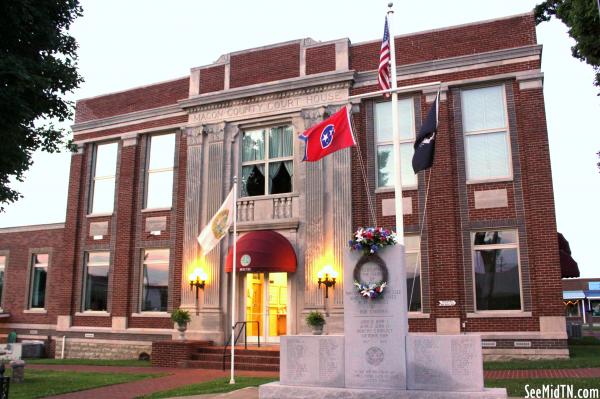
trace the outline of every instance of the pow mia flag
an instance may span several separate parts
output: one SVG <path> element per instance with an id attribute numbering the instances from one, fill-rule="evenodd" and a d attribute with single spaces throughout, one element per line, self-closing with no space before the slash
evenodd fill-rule
<path id="1" fill-rule="evenodd" d="M 439 101 L 440 92 L 438 90 L 436 97 L 427 114 L 424 124 L 422 125 L 414 145 L 414 154 L 412 160 L 412 166 L 415 174 L 432 166 L 435 152 L 435 140 L 437 132 L 438 123 Z"/>

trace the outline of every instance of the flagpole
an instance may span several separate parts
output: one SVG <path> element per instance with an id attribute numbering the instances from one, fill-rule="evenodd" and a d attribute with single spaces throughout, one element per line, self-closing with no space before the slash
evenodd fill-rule
<path id="1" fill-rule="evenodd" d="M 233 181 L 233 246 L 232 276 L 231 310 L 232 319 L 231 326 L 232 324 L 231 338 L 231 363 L 230 384 L 235 384 L 234 369 L 235 365 L 235 334 L 236 312 L 236 280 L 237 258 L 237 176 L 233 176 Z"/>
<path id="2" fill-rule="evenodd" d="M 403 203 L 401 179 L 400 143 L 397 83 L 397 77 L 395 53 L 395 38 L 393 32 L 393 25 L 391 22 L 393 14 L 393 3 L 388 3 L 388 24 L 390 48 L 391 89 L 392 124 L 393 142 L 394 166 L 395 207 L 396 221 L 396 232 L 398 243 L 404 246 L 403 208 Z"/>

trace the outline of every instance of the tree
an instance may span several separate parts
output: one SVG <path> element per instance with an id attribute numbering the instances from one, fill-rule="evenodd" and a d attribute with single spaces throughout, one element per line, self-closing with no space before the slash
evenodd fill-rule
<path id="1" fill-rule="evenodd" d="M 0 5 L 0 194 L 0 212 L 4 210 L 3 205 L 17 201 L 22 195 L 9 186 L 11 175 L 20 181 L 32 163 L 32 153 L 40 149 L 47 152 L 56 152 L 72 146 L 65 129 L 57 127 L 54 122 L 64 122 L 72 117 L 72 103 L 65 100 L 64 95 L 79 86 L 83 80 L 77 71 L 77 42 L 68 32 L 73 21 L 83 13 L 78 0 L 1 0 Z"/>
<path id="2" fill-rule="evenodd" d="M 574 39 L 576 43 L 571 49 L 574 57 L 587 63 L 593 67 L 596 74 L 594 84 L 600 88 L 600 13 L 598 7 L 597 0 L 546 0 L 535 7 L 534 11 L 537 23 L 548 21 L 554 16 L 561 20 L 569 29 L 568 33 Z"/>

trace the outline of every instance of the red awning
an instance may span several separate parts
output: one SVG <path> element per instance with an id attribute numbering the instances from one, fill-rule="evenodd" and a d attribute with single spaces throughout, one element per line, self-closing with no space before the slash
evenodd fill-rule
<path id="1" fill-rule="evenodd" d="M 288 240 L 283 236 L 277 232 L 264 230 L 266 231 L 249 232 L 237 240 L 237 271 L 250 272 L 295 272 L 297 265 L 296 255 L 294 249 Z M 233 247 L 230 247 L 226 261 L 225 272 L 232 272 Z"/>

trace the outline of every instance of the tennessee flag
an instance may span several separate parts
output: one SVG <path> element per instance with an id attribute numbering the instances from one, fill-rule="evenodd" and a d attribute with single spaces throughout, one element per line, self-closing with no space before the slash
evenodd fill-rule
<path id="1" fill-rule="evenodd" d="M 305 142 L 305 155 L 303 161 L 317 161 L 330 154 L 339 150 L 356 145 L 351 125 L 348 107 L 344 106 L 342 109 L 320 123 L 310 128 L 298 137 Z"/>

